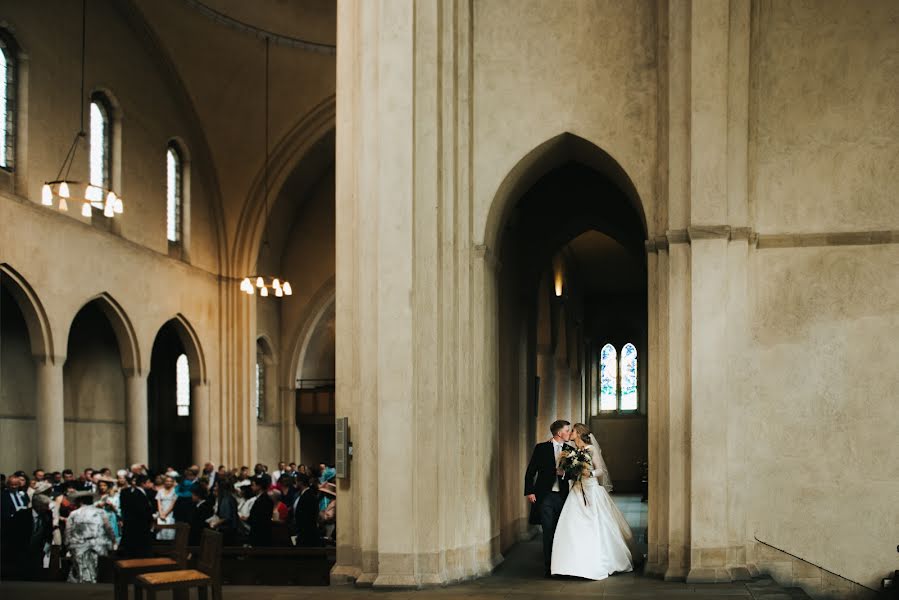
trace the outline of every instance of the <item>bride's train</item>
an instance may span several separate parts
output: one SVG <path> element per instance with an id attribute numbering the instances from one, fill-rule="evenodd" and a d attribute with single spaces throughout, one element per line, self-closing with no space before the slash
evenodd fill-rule
<path id="1" fill-rule="evenodd" d="M 567 498 L 556 529 L 553 544 L 551 564 L 551 574 L 574 576 L 595 580 L 601 580 L 616 572 L 630 572 L 633 568 L 631 549 L 633 545 L 633 535 L 626 520 L 604 487 L 592 476 L 574 484 Z"/>

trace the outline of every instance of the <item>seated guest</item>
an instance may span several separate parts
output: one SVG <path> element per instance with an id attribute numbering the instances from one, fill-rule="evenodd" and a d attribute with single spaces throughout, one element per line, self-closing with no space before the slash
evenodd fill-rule
<path id="1" fill-rule="evenodd" d="M 127 558 L 141 558 L 149 556 L 152 537 L 151 531 L 155 509 L 155 499 L 150 498 L 145 487 L 148 480 L 147 475 L 133 475 L 130 486 L 119 493 L 119 500 L 122 517 L 122 536 L 119 548 L 120 554 Z"/>
<path id="2" fill-rule="evenodd" d="M 207 488 L 201 484 L 197 484 L 191 487 L 192 500 L 194 505 L 191 513 L 190 524 L 189 545 L 196 546 L 200 544 L 203 529 L 207 527 L 209 518 L 210 520 L 214 514 L 214 507 L 208 496 Z"/>
<path id="3" fill-rule="evenodd" d="M 310 487 L 310 479 L 304 474 L 298 474 L 296 481 L 299 493 L 292 507 L 290 518 L 291 529 L 296 537 L 296 545 L 304 547 L 316 547 L 323 546 L 317 523 L 319 513 L 318 506 L 319 502 L 316 491 Z"/>
<path id="4" fill-rule="evenodd" d="M 71 498 L 78 506 L 68 517 L 66 529 L 65 541 L 72 558 L 72 567 L 67 580 L 72 583 L 96 583 L 98 558 L 109 554 L 114 542 L 114 535 L 104 510 L 94 506 L 94 493 L 87 491 L 71 493 Z"/>
<path id="5" fill-rule="evenodd" d="M 271 484 L 271 480 L 266 473 L 252 478 L 251 491 L 254 496 L 253 503 L 247 521 L 249 528 L 249 535 L 248 540 L 251 546 L 258 547 L 272 546 L 272 518 L 274 510 L 274 504 L 268 493 Z"/>

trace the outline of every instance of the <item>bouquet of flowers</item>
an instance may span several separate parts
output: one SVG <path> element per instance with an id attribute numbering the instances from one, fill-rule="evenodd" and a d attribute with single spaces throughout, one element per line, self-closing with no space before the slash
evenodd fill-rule
<path id="1" fill-rule="evenodd" d="M 560 454 L 559 467 L 563 472 L 566 479 L 579 483 L 582 477 L 591 477 L 592 459 L 586 448 L 579 449 L 571 446 L 564 446 Z M 584 493 L 584 498 L 585 506 L 587 503 L 586 496 Z"/>

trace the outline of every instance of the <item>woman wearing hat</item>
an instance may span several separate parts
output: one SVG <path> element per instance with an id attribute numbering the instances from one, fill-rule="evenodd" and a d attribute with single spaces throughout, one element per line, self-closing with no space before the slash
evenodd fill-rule
<path id="1" fill-rule="evenodd" d="M 79 506 L 69 514 L 66 525 L 66 544 L 72 558 L 72 567 L 67 580 L 73 583 L 96 583 L 98 558 L 108 554 L 114 544 L 114 533 L 104 510 L 92 505 L 95 499 L 92 491 L 77 491 L 69 494 L 69 499 Z"/>
<path id="2" fill-rule="evenodd" d="M 99 499 L 96 501 L 96 506 L 104 510 L 111 526 L 113 530 L 115 541 L 115 547 L 117 547 L 121 539 L 121 533 L 119 523 L 121 516 L 120 501 L 119 492 L 115 485 L 116 480 L 110 477 L 102 476 L 97 481 Z"/>

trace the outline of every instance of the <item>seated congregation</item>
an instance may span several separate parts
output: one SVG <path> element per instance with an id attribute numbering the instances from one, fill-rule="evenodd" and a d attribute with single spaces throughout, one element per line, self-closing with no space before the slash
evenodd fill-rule
<path id="1" fill-rule="evenodd" d="M 272 474 L 264 464 L 232 469 L 207 463 L 202 469 L 195 464 L 179 472 L 170 467 L 155 471 L 140 463 L 114 473 L 109 469 L 85 469 L 77 478 L 71 469 L 50 473 L 37 468 L 30 477 L 22 470 L 2 479 L 2 578 L 46 581 L 63 579 L 77 584 L 112 580 L 114 560 L 181 554 L 178 563 L 196 562 L 204 530 L 218 531 L 224 546 L 220 557 L 224 583 L 255 584 L 325 583 L 333 560 L 336 535 L 336 470 L 323 463 L 312 467 L 281 463 Z M 280 581 L 266 574 L 292 571 Z"/>

